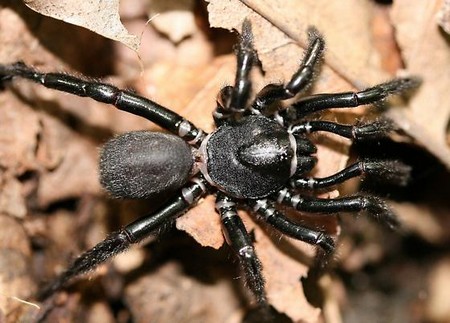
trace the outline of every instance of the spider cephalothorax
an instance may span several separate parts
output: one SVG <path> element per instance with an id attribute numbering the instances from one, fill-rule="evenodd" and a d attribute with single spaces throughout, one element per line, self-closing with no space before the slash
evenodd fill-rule
<path id="1" fill-rule="evenodd" d="M 334 240 L 324 232 L 305 227 L 287 218 L 275 205 L 282 204 L 296 210 L 316 213 L 355 212 L 364 211 L 394 228 L 397 224 L 395 217 L 383 200 L 375 196 L 359 195 L 330 199 L 325 199 L 301 194 L 301 190 L 310 190 L 331 187 L 353 177 L 365 174 L 373 175 L 401 184 L 407 180 L 410 168 L 396 161 L 360 160 L 337 173 L 324 178 L 307 177 L 316 164 L 316 147 L 308 138 L 309 133 L 321 131 L 356 140 L 375 139 L 386 135 L 392 128 L 390 122 L 381 120 L 360 125 L 346 125 L 309 118 L 312 113 L 331 108 L 352 107 L 379 101 L 392 94 L 417 86 L 418 80 L 414 78 L 399 78 L 361 91 L 307 96 L 282 109 L 280 102 L 294 97 L 310 84 L 324 48 L 324 40 L 314 28 L 309 31 L 310 43 L 298 69 L 286 84 L 268 84 L 250 101 L 251 84 L 249 73 L 256 60 L 250 23 L 245 20 L 237 50 L 237 69 L 235 83 L 220 90 L 213 116 L 217 129 L 209 135 L 174 112 L 150 100 L 107 84 L 89 81 L 65 74 L 39 72 L 21 63 L 0 66 L 0 80 L 4 83 L 15 77 L 26 78 L 48 87 L 111 104 L 120 109 L 146 118 L 173 133 L 167 134 L 144 131 L 126 133 L 111 140 L 103 148 L 100 160 L 101 183 L 114 197 L 129 198 L 151 198 L 160 194 L 171 194 L 172 198 L 157 211 L 142 217 L 114 233 L 78 258 L 75 262 L 40 294 L 45 298 L 60 288 L 71 278 L 91 270 L 109 258 L 147 237 L 158 233 L 160 227 L 178 217 L 195 205 L 200 198 L 208 194 L 216 195 L 216 208 L 221 218 L 225 238 L 235 252 L 243 268 L 249 286 L 259 302 L 265 303 L 266 298 L 260 264 L 250 237 L 237 213 L 237 207 L 248 207 L 261 219 L 288 236 L 319 246 L 328 253 L 334 251 Z"/>

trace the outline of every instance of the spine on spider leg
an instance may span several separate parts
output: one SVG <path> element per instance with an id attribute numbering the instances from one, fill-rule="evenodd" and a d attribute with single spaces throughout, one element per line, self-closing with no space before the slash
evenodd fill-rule
<path id="1" fill-rule="evenodd" d="M 86 273 L 93 270 L 99 265 L 114 256 L 126 250 L 132 244 L 136 243 L 149 236 L 156 233 L 165 224 L 173 220 L 177 217 L 181 215 L 202 196 L 206 193 L 206 181 L 202 178 L 194 178 L 192 182 L 182 189 L 181 193 L 168 202 L 168 204 L 160 209 L 156 212 L 142 217 L 127 226 L 121 230 L 112 233 L 104 240 L 77 258 L 70 267 L 52 282 L 38 293 L 38 299 L 44 300 L 60 289 L 70 280 L 75 277 Z"/>
<path id="2" fill-rule="evenodd" d="M 155 123 L 177 135 L 189 143 L 198 146 L 205 135 L 204 132 L 176 113 L 160 105 L 153 101 L 137 95 L 128 91 L 121 90 L 113 85 L 91 81 L 65 74 L 59 73 L 41 73 L 28 66 L 21 62 L 9 65 L 0 65 L 0 80 L 5 81 L 9 80 L 15 77 L 20 77 L 28 79 L 40 84 L 46 87 L 69 93 L 83 97 L 89 97 L 100 102 L 110 104 L 121 110 L 137 115 L 141 116 Z"/>
<path id="3" fill-rule="evenodd" d="M 262 267 L 259 259 L 256 254 L 250 237 L 240 217 L 238 216 L 236 207 L 234 201 L 230 198 L 218 192 L 216 204 L 216 208 L 220 213 L 224 233 L 227 243 L 231 246 L 238 257 L 245 275 L 246 281 L 260 304 L 266 303 L 266 298 L 264 284 L 264 279 L 261 272 Z"/>

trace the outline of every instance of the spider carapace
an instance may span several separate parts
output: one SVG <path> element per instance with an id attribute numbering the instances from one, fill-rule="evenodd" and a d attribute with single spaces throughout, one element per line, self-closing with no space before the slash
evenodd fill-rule
<path id="1" fill-rule="evenodd" d="M 62 287 L 70 279 L 91 270 L 111 257 L 126 250 L 130 245 L 159 232 L 160 227 L 182 215 L 202 197 L 212 193 L 216 198 L 216 208 L 221 219 L 224 236 L 239 260 L 249 287 L 260 303 L 267 302 L 261 265 L 254 249 L 252 240 L 237 212 L 238 207 L 250 209 L 260 219 L 286 235 L 321 247 L 326 253 L 334 251 L 334 240 L 324 232 L 306 227 L 286 217 L 276 205 L 281 204 L 299 211 L 315 213 L 358 212 L 363 211 L 394 228 L 397 224 L 395 216 L 383 200 L 375 196 L 361 194 L 330 199 L 318 198 L 301 192 L 331 187 L 353 177 L 368 174 L 403 185 L 409 177 L 409 167 L 397 161 L 362 159 L 335 174 L 322 178 L 308 177 L 316 162 L 316 147 L 308 138 L 309 133 L 326 132 L 359 141 L 383 137 L 393 129 L 392 124 L 386 120 L 350 125 L 316 119 L 315 113 L 332 108 L 349 108 L 377 102 L 392 94 L 400 93 L 418 85 L 418 78 L 399 78 L 361 91 L 312 95 L 301 98 L 286 107 L 281 107 L 281 101 L 293 98 L 311 84 L 324 49 L 324 40 L 313 27 L 309 32 L 309 45 L 298 69 L 286 84 L 267 84 L 251 100 L 250 95 L 252 87 L 249 73 L 257 58 L 253 45 L 253 39 L 250 22 L 245 19 L 237 47 L 237 70 L 234 84 L 221 89 L 217 97 L 217 105 L 213 113 L 216 130 L 209 135 L 174 112 L 148 99 L 105 83 L 94 82 L 66 74 L 39 72 L 21 62 L 8 65 L 0 65 L 0 79 L 3 85 L 15 77 L 26 78 L 47 87 L 110 104 L 121 110 L 144 117 L 167 130 L 172 134 L 143 131 L 130 132 L 120 135 L 109 141 L 102 150 L 100 161 L 100 181 L 113 196 L 124 198 L 146 198 L 150 200 L 156 195 L 164 193 L 173 196 L 158 210 L 142 217 L 111 234 L 104 240 L 77 258 L 70 267 L 39 293 L 41 298 L 47 297 Z"/>

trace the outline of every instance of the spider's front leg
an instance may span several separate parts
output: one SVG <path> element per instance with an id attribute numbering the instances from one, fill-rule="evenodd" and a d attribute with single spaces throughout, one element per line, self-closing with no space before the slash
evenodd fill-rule
<path id="1" fill-rule="evenodd" d="M 310 27 L 308 32 L 309 38 L 309 43 L 304 57 L 297 71 L 293 75 L 287 84 L 269 84 L 257 93 L 252 105 L 252 110 L 264 113 L 269 106 L 276 101 L 292 98 L 306 88 L 312 81 L 316 67 L 322 56 L 325 44 L 324 40 L 318 31 L 314 27 Z"/>
<path id="2" fill-rule="evenodd" d="M 396 79 L 356 92 L 328 93 L 313 95 L 301 99 L 287 108 L 278 112 L 276 116 L 277 120 L 285 125 L 289 125 L 304 117 L 309 114 L 331 108 L 352 108 L 367 104 L 372 104 L 380 101 L 386 98 L 390 95 L 399 94 L 408 90 L 419 86 L 421 81 L 416 76 Z"/>
<path id="3" fill-rule="evenodd" d="M 257 58 L 256 53 L 253 47 L 253 38 L 250 21 L 244 20 L 242 27 L 242 33 L 240 34 L 236 52 L 237 60 L 236 72 L 234 86 L 226 86 L 219 91 L 217 98 L 217 106 L 213 114 L 216 125 L 220 125 L 225 121 L 231 119 L 235 113 L 244 112 L 250 95 L 252 83 L 250 79 L 249 74 Z"/>
<path id="4" fill-rule="evenodd" d="M 164 206 L 154 213 L 144 216 L 129 224 L 119 231 L 111 233 L 107 238 L 77 258 L 67 270 L 62 273 L 52 282 L 39 292 L 38 299 L 46 299 L 65 285 L 70 280 L 75 277 L 86 273 L 93 270 L 98 266 L 110 258 L 126 250 L 131 244 L 135 244 L 152 235 L 157 233 L 163 226 L 183 214 L 199 200 L 203 196 L 207 193 L 206 182 L 202 177 L 197 178 L 193 178 L 191 183 L 187 184 L 183 189 Z"/>
<path id="5" fill-rule="evenodd" d="M 61 73 L 41 73 L 21 62 L 9 65 L 0 65 L 0 88 L 3 88 L 5 82 L 9 81 L 15 77 L 19 77 L 31 80 L 46 87 L 69 93 L 83 97 L 89 97 L 97 101 L 113 105 L 119 109 L 145 118 L 168 130 L 193 145 L 199 145 L 205 134 L 202 130 L 196 127 L 190 122 L 174 112 L 160 105 L 153 101 L 128 91 L 122 90 L 112 85 L 104 83 L 89 81 L 84 79 Z"/>

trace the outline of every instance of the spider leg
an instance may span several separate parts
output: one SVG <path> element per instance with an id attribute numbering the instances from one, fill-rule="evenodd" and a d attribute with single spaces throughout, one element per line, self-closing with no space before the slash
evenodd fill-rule
<path id="1" fill-rule="evenodd" d="M 38 298 L 44 300 L 60 289 L 70 280 L 75 277 L 91 271 L 110 258 L 124 251 L 131 245 L 139 242 L 153 234 L 156 234 L 163 226 L 182 214 L 197 202 L 199 198 L 206 194 L 206 181 L 201 178 L 194 178 L 191 183 L 182 188 L 181 191 L 164 206 L 154 213 L 144 216 L 129 224 L 122 229 L 112 233 L 104 240 L 78 257 L 67 270 L 61 274 L 52 282 L 39 292 Z"/>
<path id="2" fill-rule="evenodd" d="M 355 140 L 373 140 L 386 137 L 388 133 L 394 129 L 394 125 L 390 120 L 384 119 L 379 119 L 373 122 L 356 124 L 357 125 L 346 125 L 328 121 L 307 121 L 289 127 L 288 131 L 294 135 L 305 134 L 321 131 L 327 132 L 339 135 L 339 136 Z"/>
<path id="3" fill-rule="evenodd" d="M 420 79 L 413 77 L 407 78 L 398 78 L 385 83 L 380 84 L 358 92 L 345 92 L 328 94 L 328 93 L 309 96 L 301 99 L 287 108 L 278 112 L 276 118 L 286 125 L 300 119 L 308 114 L 327 109 L 334 108 L 351 108 L 366 104 L 372 104 L 385 99 L 388 95 L 398 94 L 416 87 L 420 84 Z"/>
<path id="4" fill-rule="evenodd" d="M 402 186 L 406 185 L 410 177 L 411 167 L 395 160 L 379 160 L 363 159 L 330 176 L 322 178 L 295 178 L 291 180 L 291 185 L 293 188 L 312 189 L 317 189 L 329 187 L 339 184 L 349 179 L 366 174 L 372 176 L 376 179 L 378 178 L 381 181 Z"/>
<path id="5" fill-rule="evenodd" d="M 217 98 L 217 106 L 213 114 L 216 124 L 219 125 L 223 122 L 231 118 L 237 112 L 244 112 L 250 95 L 252 83 L 250 79 L 249 74 L 257 58 L 253 45 L 253 37 L 251 29 L 251 25 L 249 20 L 244 20 L 242 27 L 242 32 L 239 37 L 239 41 L 237 45 L 237 65 L 234 86 L 227 86 L 221 89 Z"/>
<path id="6" fill-rule="evenodd" d="M 252 104 L 252 109 L 260 113 L 264 113 L 269 106 L 276 101 L 281 100 L 285 100 L 293 97 L 306 88 L 311 82 L 314 76 L 315 69 L 322 56 L 325 44 L 324 40 L 317 30 L 313 27 L 310 27 L 308 31 L 309 37 L 309 43 L 304 57 L 297 71 L 293 75 L 290 81 L 286 84 L 268 84 L 261 90 L 257 94 Z"/>
<path id="7" fill-rule="evenodd" d="M 273 197 L 278 203 L 289 206 L 299 211 L 302 211 L 314 213 L 322 213 L 327 214 L 339 212 L 354 212 L 365 211 L 372 217 L 384 223 L 392 229 L 398 228 L 399 224 L 396 216 L 382 199 L 378 197 L 369 195 L 359 195 L 328 199 L 301 195 L 292 193 L 289 189 L 283 189 L 278 192 L 277 196 Z"/>
<path id="8" fill-rule="evenodd" d="M 28 66 L 21 62 L 9 65 L 0 65 L 0 84 L 10 80 L 15 77 L 19 77 L 31 80 L 46 87 L 69 93 L 83 97 L 89 97 L 97 101 L 113 105 L 119 109 L 145 118 L 168 130 L 191 144 L 198 146 L 205 135 L 203 131 L 176 113 L 148 99 L 135 94 L 129 91 L 122 90 L 112 85 L 83 79 L 69 75 L 60 73 L 41 73 Z"/>
<path id="9" fill-rule="evenodd" d="M 256 254 L 250 237 L 240 217 L 238 216 L 236 207 L 233 200 L 219 192 L 216 201 L 216 208 L 219 212 L 221 218 L 223 230 L 227 243 L 232 247 L 238 258 L 245 275 L 246 281 L 257 299 L 259 303 L 266 303 L 266 298 L 264 284 L 264 279 L 261 272 L 262 266 Z"/>
<path id="10" fill-rule="evenodd" d="M 242 26 L 242 31 L 238 45 L 237 60 L 237 67 L 235 81 L 235 85 L 234 85 L 230 100 L 230 109 L 240 110 L 244 109 L 249 98 L 251 87 L 251 82 L 249 75 L 251 69 L 254 64 L 256 57 L 255 51 L 253 47 L 253 38 L 250 21 L 245 19 Z"/>
<path id="11" fill-rule="evenodd" d="M 332 253 L 335 247 L 333 239 L 325 233 L 308 228 L 293 222 L 286 217 L 283 213 L 275 209 L 274 203 L 266 199 L 259 200 L 250 200 L 250 205 L 256 213 L 262 217 L 266 222 L 282 233 L 287 235 L 295 239 L 297 239 L 313 245 L 318 245 L 327 253 Z"/>

